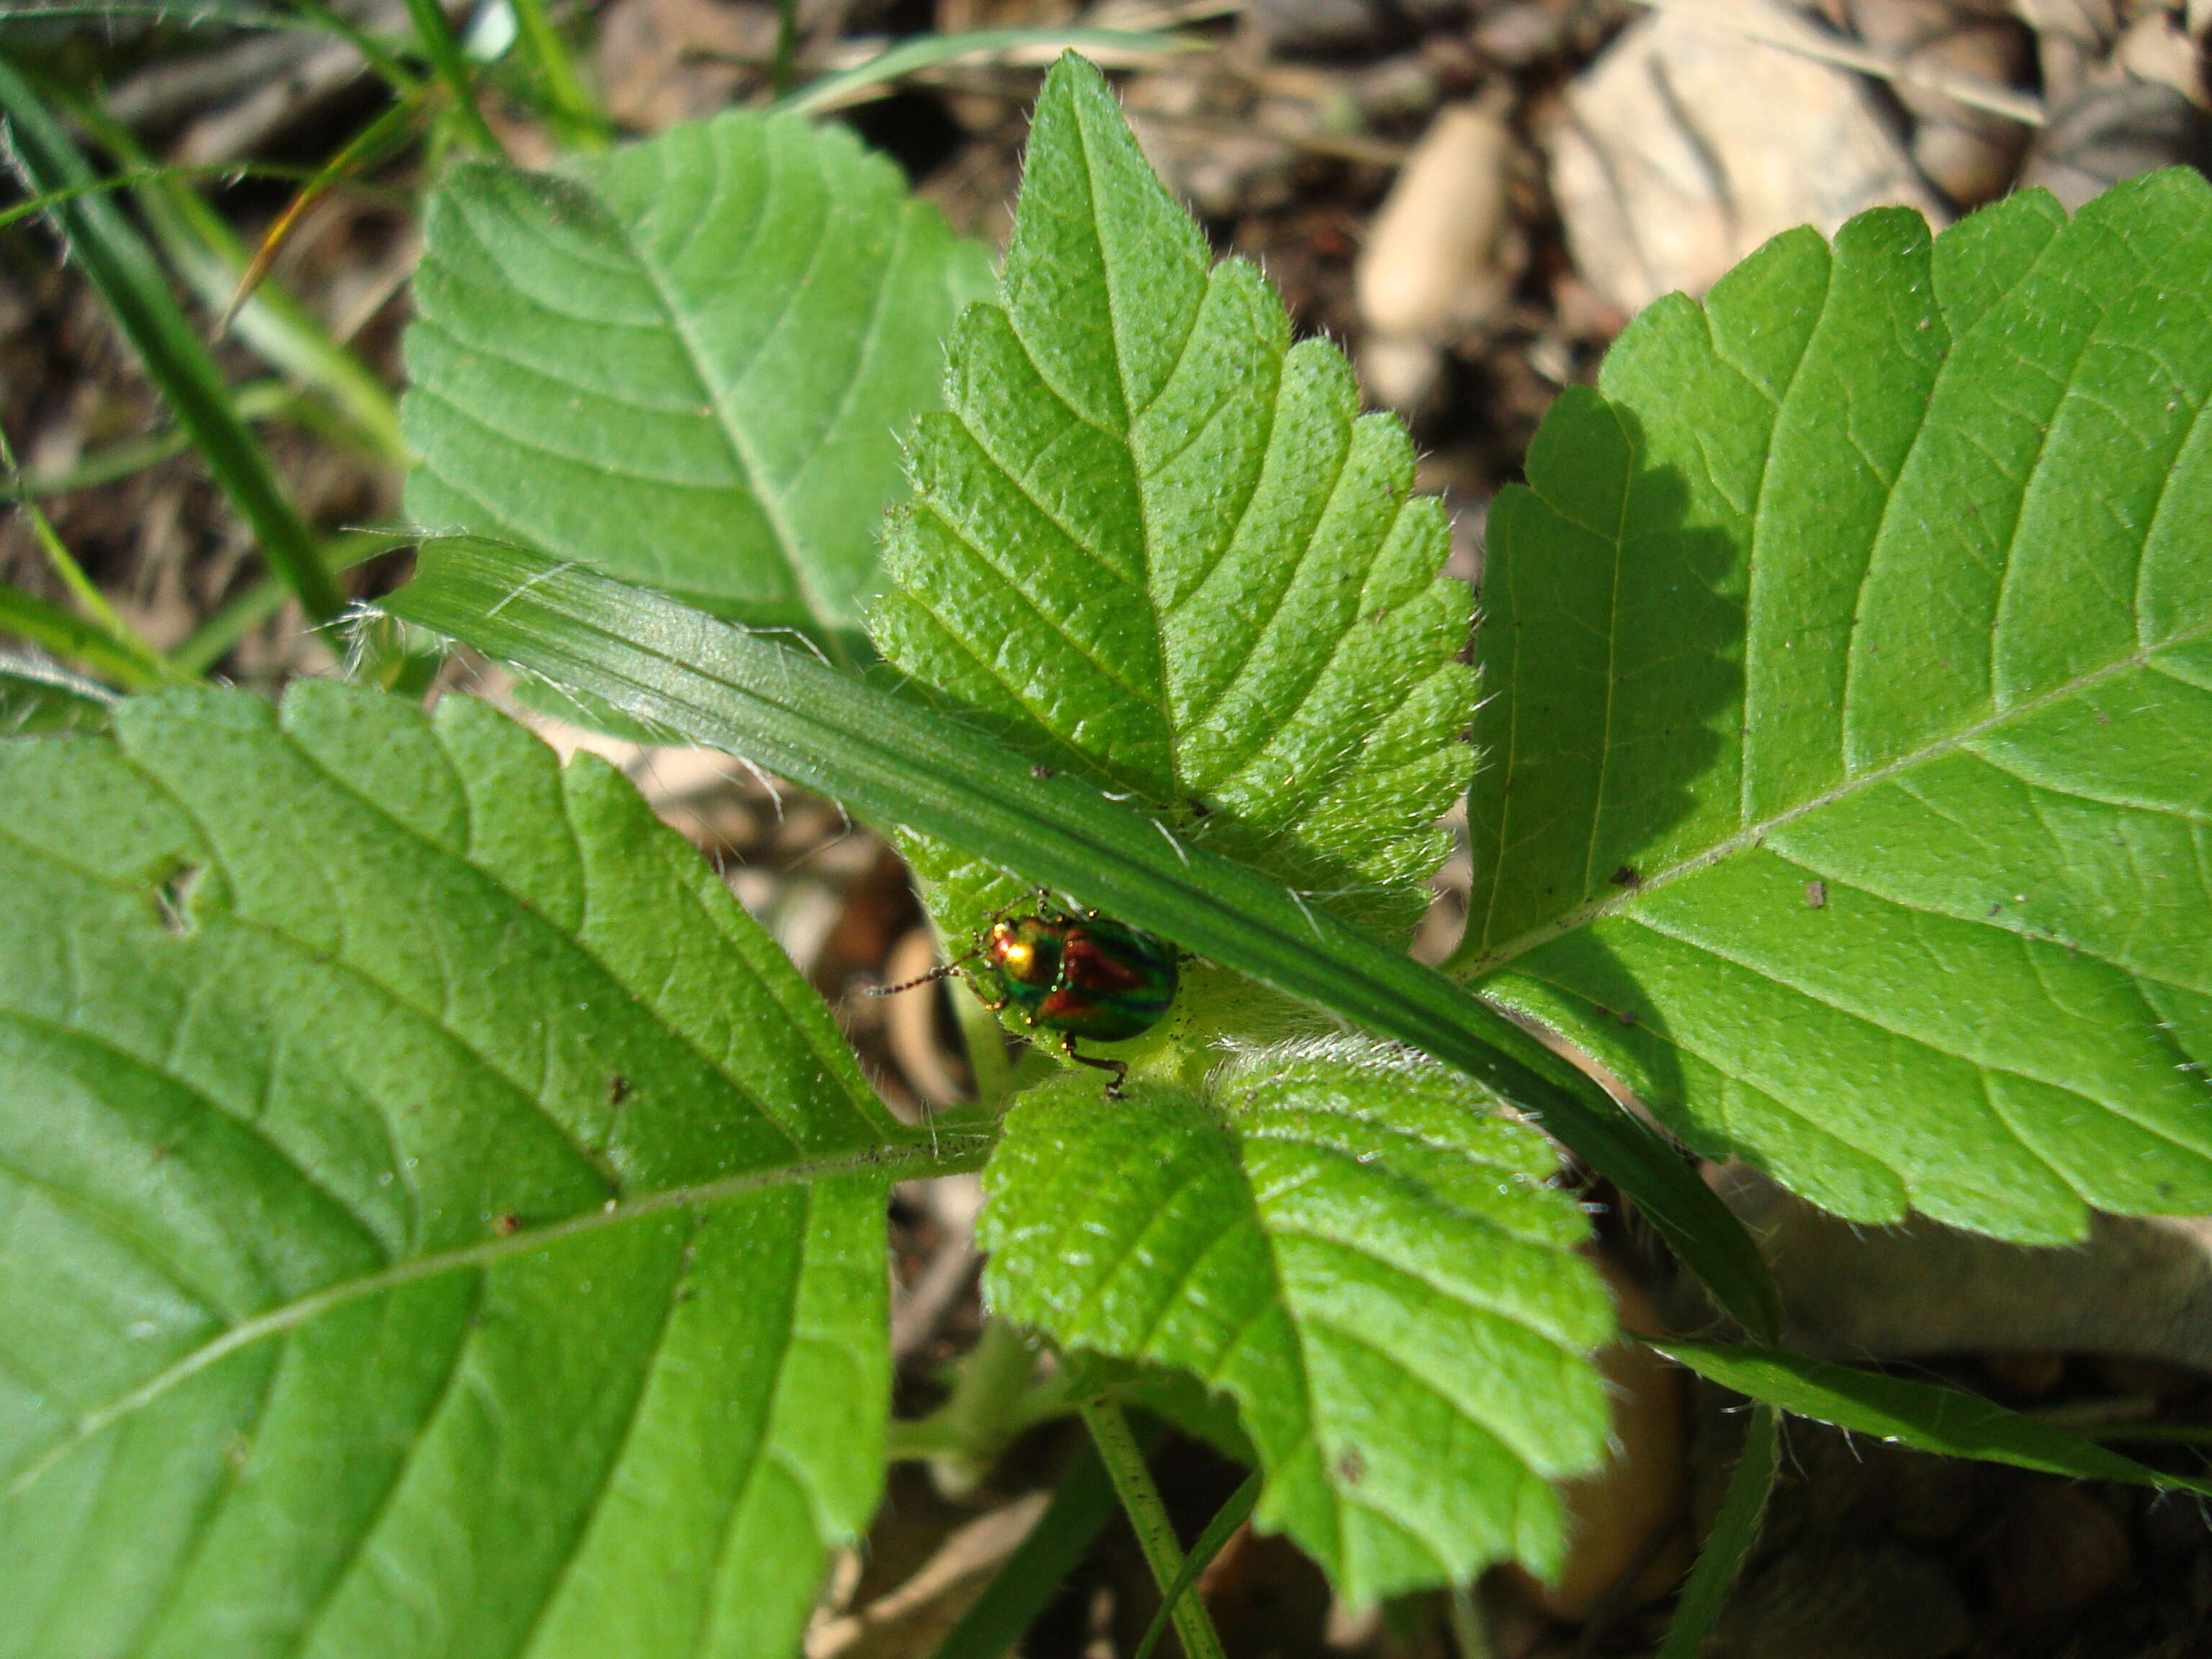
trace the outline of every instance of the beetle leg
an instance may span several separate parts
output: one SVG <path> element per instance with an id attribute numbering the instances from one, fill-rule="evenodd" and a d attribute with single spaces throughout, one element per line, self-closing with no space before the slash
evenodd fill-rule
<path id="1" fill-rule="evenodd" d="M 1105 1088 L 1105 1098 L 1118 1101 L 1123 1097 L 1122 1092 L 1128 1068 L 1126 1062 L 1116 1059 L 1095 1058 L 1079 1054 L 1074 1046 L 1075 1040 L 1072 1035 L 1062 1033 L 1060 1049 L 1066 1058 L 1086 1066 L 1109 1072 L 1113 1077 Z"/>

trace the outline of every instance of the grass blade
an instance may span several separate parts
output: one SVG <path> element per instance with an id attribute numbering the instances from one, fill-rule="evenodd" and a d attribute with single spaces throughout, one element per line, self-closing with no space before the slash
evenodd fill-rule
<path id="1" fill-rule="evenodd" d="M 344 598 L 322 562 L 313 532 L 283 493 L 261 445 L 239 415 L 227 385 L 173 295 L 150 251 L 107 198 L 93 194 L 66 201 L 52 214 L 57 228 L 139 356 L 149 376 L 189 432 L 216 482 L 253 532 L 266 561 L 287 580 L 314 622 L 328 621 L 343 608 Z M 91 167 L 31 87 L 4 59 L 0 59 L 0 113 L 5 113 L 15 165 L 30 190 L 48 192 L 93 179 Z"/>
<path id="2" fill-rule="evenodd" d="M 1893 1376 L 1780 1350 L 1668 1340 L 1650 1345 L 1709 1380 L 1796 1414 L 1937 1455 L 2002 1463 L 2044 1473 L 2212 1495 L 2212 1482 L 2157 1471 L 2068 1431 L 1955 1389 Z"/>
<path id="3" fill-rule="evenodd" d="M 1081 1401 L 1078 1407 L 1163 1596 L 1163 1614 L 1171 1619 L 1188 1659 L 1225 1659 L 1221 1644 L 1203 1603 L 1174 1593 L 1188 1565 L 1147 1465 L 1146 1455 L 1121 1408 L 1105 1399 Z"/>
<path id="4" fill-rule="evenodd" d="M 1755 1544 L 1778 1468 L 1778 1412 L 1768 1404 L 1753 1406 L 1742 1449 L 1712 1528 L 1682 1591 L 1657 1659 L 1696 1659 Z"/>
<path id="5" fill-rule="evenodd" d="M 308 210 L 324 199 L 347 176 L 384 160 L 412 137 L 428 100 L 420 89 L 386 109 L 344 145 L 307 183 L 271 225 L 240 277 L 236 288 L 218 319 L 216 331 L 218 337 L 228 330 L 238 313 L 264 279 L 287 238 Z"/>
<path id="6" fill-rule="evenodd" d="M 611 132 L 611 125 L 583 82 L 567 46 L 550 21 L 544 0 L 510 0 L 521 40 L 550 102 L 550 120 L 568 143 L 589 149 L 605 149 Z"/>
<path id="7" fill-rule="evenodd" d="M 0 228 L 26 218 L 38 216 L 68 201 L 155 182 L 213 179 L 233 180 L 251 177 L 306 181 L 316 176 L 316 169 L 271 163 L 229 162 L 189 166 L 149 166 L 40 193 L 0 210 Z"/>
<path id="8" fill-rule="evenodd" d="M 880 822 L 906 823 L 1169 938 L 1187 949 L 1425 1051 L 1539 1120 L 1555 1138 L 1613 1181 L 1748 1330 L 1770 1335 L 1777 1323 L 1774 1287 L 1744 1228 L 1671 1145 L 1497 1011 L 1445 978 L 1239 864 L 1176 842 L 1164 826 L 1106 799 L 1066 775 L 1037 775 L 1026 758 L 933 712 L 671 599 L 533 553 L 467 537 L 425 543 L 415 581 L 386 601 L 389 611 L 814 788 Z"/>
<path id="9" fill-rule="evenodd" d="M 1164 1594 L 1161 1605 L 1132 1658 L 1148 1659 L 1171 1622 L 1174 1611 L 1237 1528 L 1248 1519 L 1256 1505 L 1264 1483 L 1261 1472 L 1255 1469 L 1220 1508 L 1188 1552 L 1182 1568 L 1172 1585 Z"/>
<path id="10" fill-rule="evenodd" d="M 38 645 L 55 655 L 76 662 L 125 690 L 142 690 L 170 682 L 173 678 L 157 659 L 152 661 L 100 627 L 12 586 L 0 583 L 0 633 L 12 634 Z"/>

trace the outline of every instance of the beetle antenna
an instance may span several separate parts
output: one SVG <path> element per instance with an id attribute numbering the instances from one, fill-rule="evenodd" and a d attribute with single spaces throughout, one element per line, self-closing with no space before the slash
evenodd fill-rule
<path id="1" fill-rule="evenodd" d="M 950 977 L 960 972 L 963 966 L 978 953 L 972 950 L 951 962 L 935 968 L 923 975 L 894 985 L 867 988 L 866 994 L 872 997 L 884 997 L 896 994 Z"/>

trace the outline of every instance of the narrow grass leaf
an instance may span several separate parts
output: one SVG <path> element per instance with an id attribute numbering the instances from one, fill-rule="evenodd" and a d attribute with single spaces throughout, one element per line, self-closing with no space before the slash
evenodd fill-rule
<path id="1" fill-rule="evenodd" d="M 2159 1472 L 2075 1434 L 1952 1388 L 1899 1378 L 1780 1350 L 1646 1339 L 1654 1348 L 1715 1382 L 1800 1416 L 1942 1455 L 1975 1458 L 2046 1473 L 2212 1495 L 2212 1482 Z"/>
<path id="2" fill-rule="evenodd" d="M 400 434 L 396 401 L 376 374 L 279 283 L 264 280 L 231 319 L 231 331 L 273 368 L 326 397 L 346 424 L 344 437 L 378 459 L 404 465 L 410 457 Z M 186 180 L 150 176 L 132 191 L 134 202 L 161 255 L 210 312 L 223 311 L 250 263 L 250 256 L 223 217 Z M 146 152 L 134 136 L 93 105 L 79 104 L 71 112 L 109 153 L 138 173 L 148 173 Z"/>
<path id="3" fill-rule="evenodd" d="M 1656 1659 L 1700 1659 L 1707 1639 L 1756 1544 L 1779 1468 L 1779 1415 L 1775 1407 L 1762 1401 L 1753 1405 L 1746 1424 L 1744 1442 L 1712 1525 L 1673 1613 Z"/>
<path id="4" fill-rule="evenodd" d="M 1116 54 L 1164 56 L 1202 49 L 1202 43 L 1171 33 L 1092 27 L 1006 27 L 933 33 L 902 40 L 852 68 L 821 76 L 776 103 L 778 112 L 819 115 L 888 94 L 902 78 L 931 68 L 976 57 L 1022 57 L 1080 49 L 1106 58 Z"/>
<path id="5" fill-rule="evenodd" d="M 996 1572 L 984 1591 L 936 1649 L 932 1659 L 1005 1659 L 1062 1588 L 1117 1509 L 1113 1486 L 1094 1447 L 1087 1440 L 1055 1486 L 1042 1515 Z"/>

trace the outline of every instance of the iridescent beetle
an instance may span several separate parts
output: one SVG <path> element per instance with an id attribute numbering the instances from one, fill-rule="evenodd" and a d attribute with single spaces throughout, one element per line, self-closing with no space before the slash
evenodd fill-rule
<path id="1" fill-rule="evenodd" d="M 1074 1048 L 1078 1037 L 1100 1042 L 1127 1041 L 1152 1028 L 1170 1010 L 1178 985 L 1178 957 L 1175 949 L 1145 931 L 1089 913 L 1075 918 L 1041 902 L 1036 914 L 1017 918 L 994 916 L 967 954 L 921 976 L 876 992 L 886 996 L 952 975 L 980 955 L 1000 994 L 984 1005 L 994 1012 L 1012 1006 L 1026 1027 L 1058 1034 L 1060 1051 L 1073 1061 L 1113 1073 L 1105 1096 L 1119 1099 L 1128 1067 L 1122 1060 L 1083 1055 Z"/>

